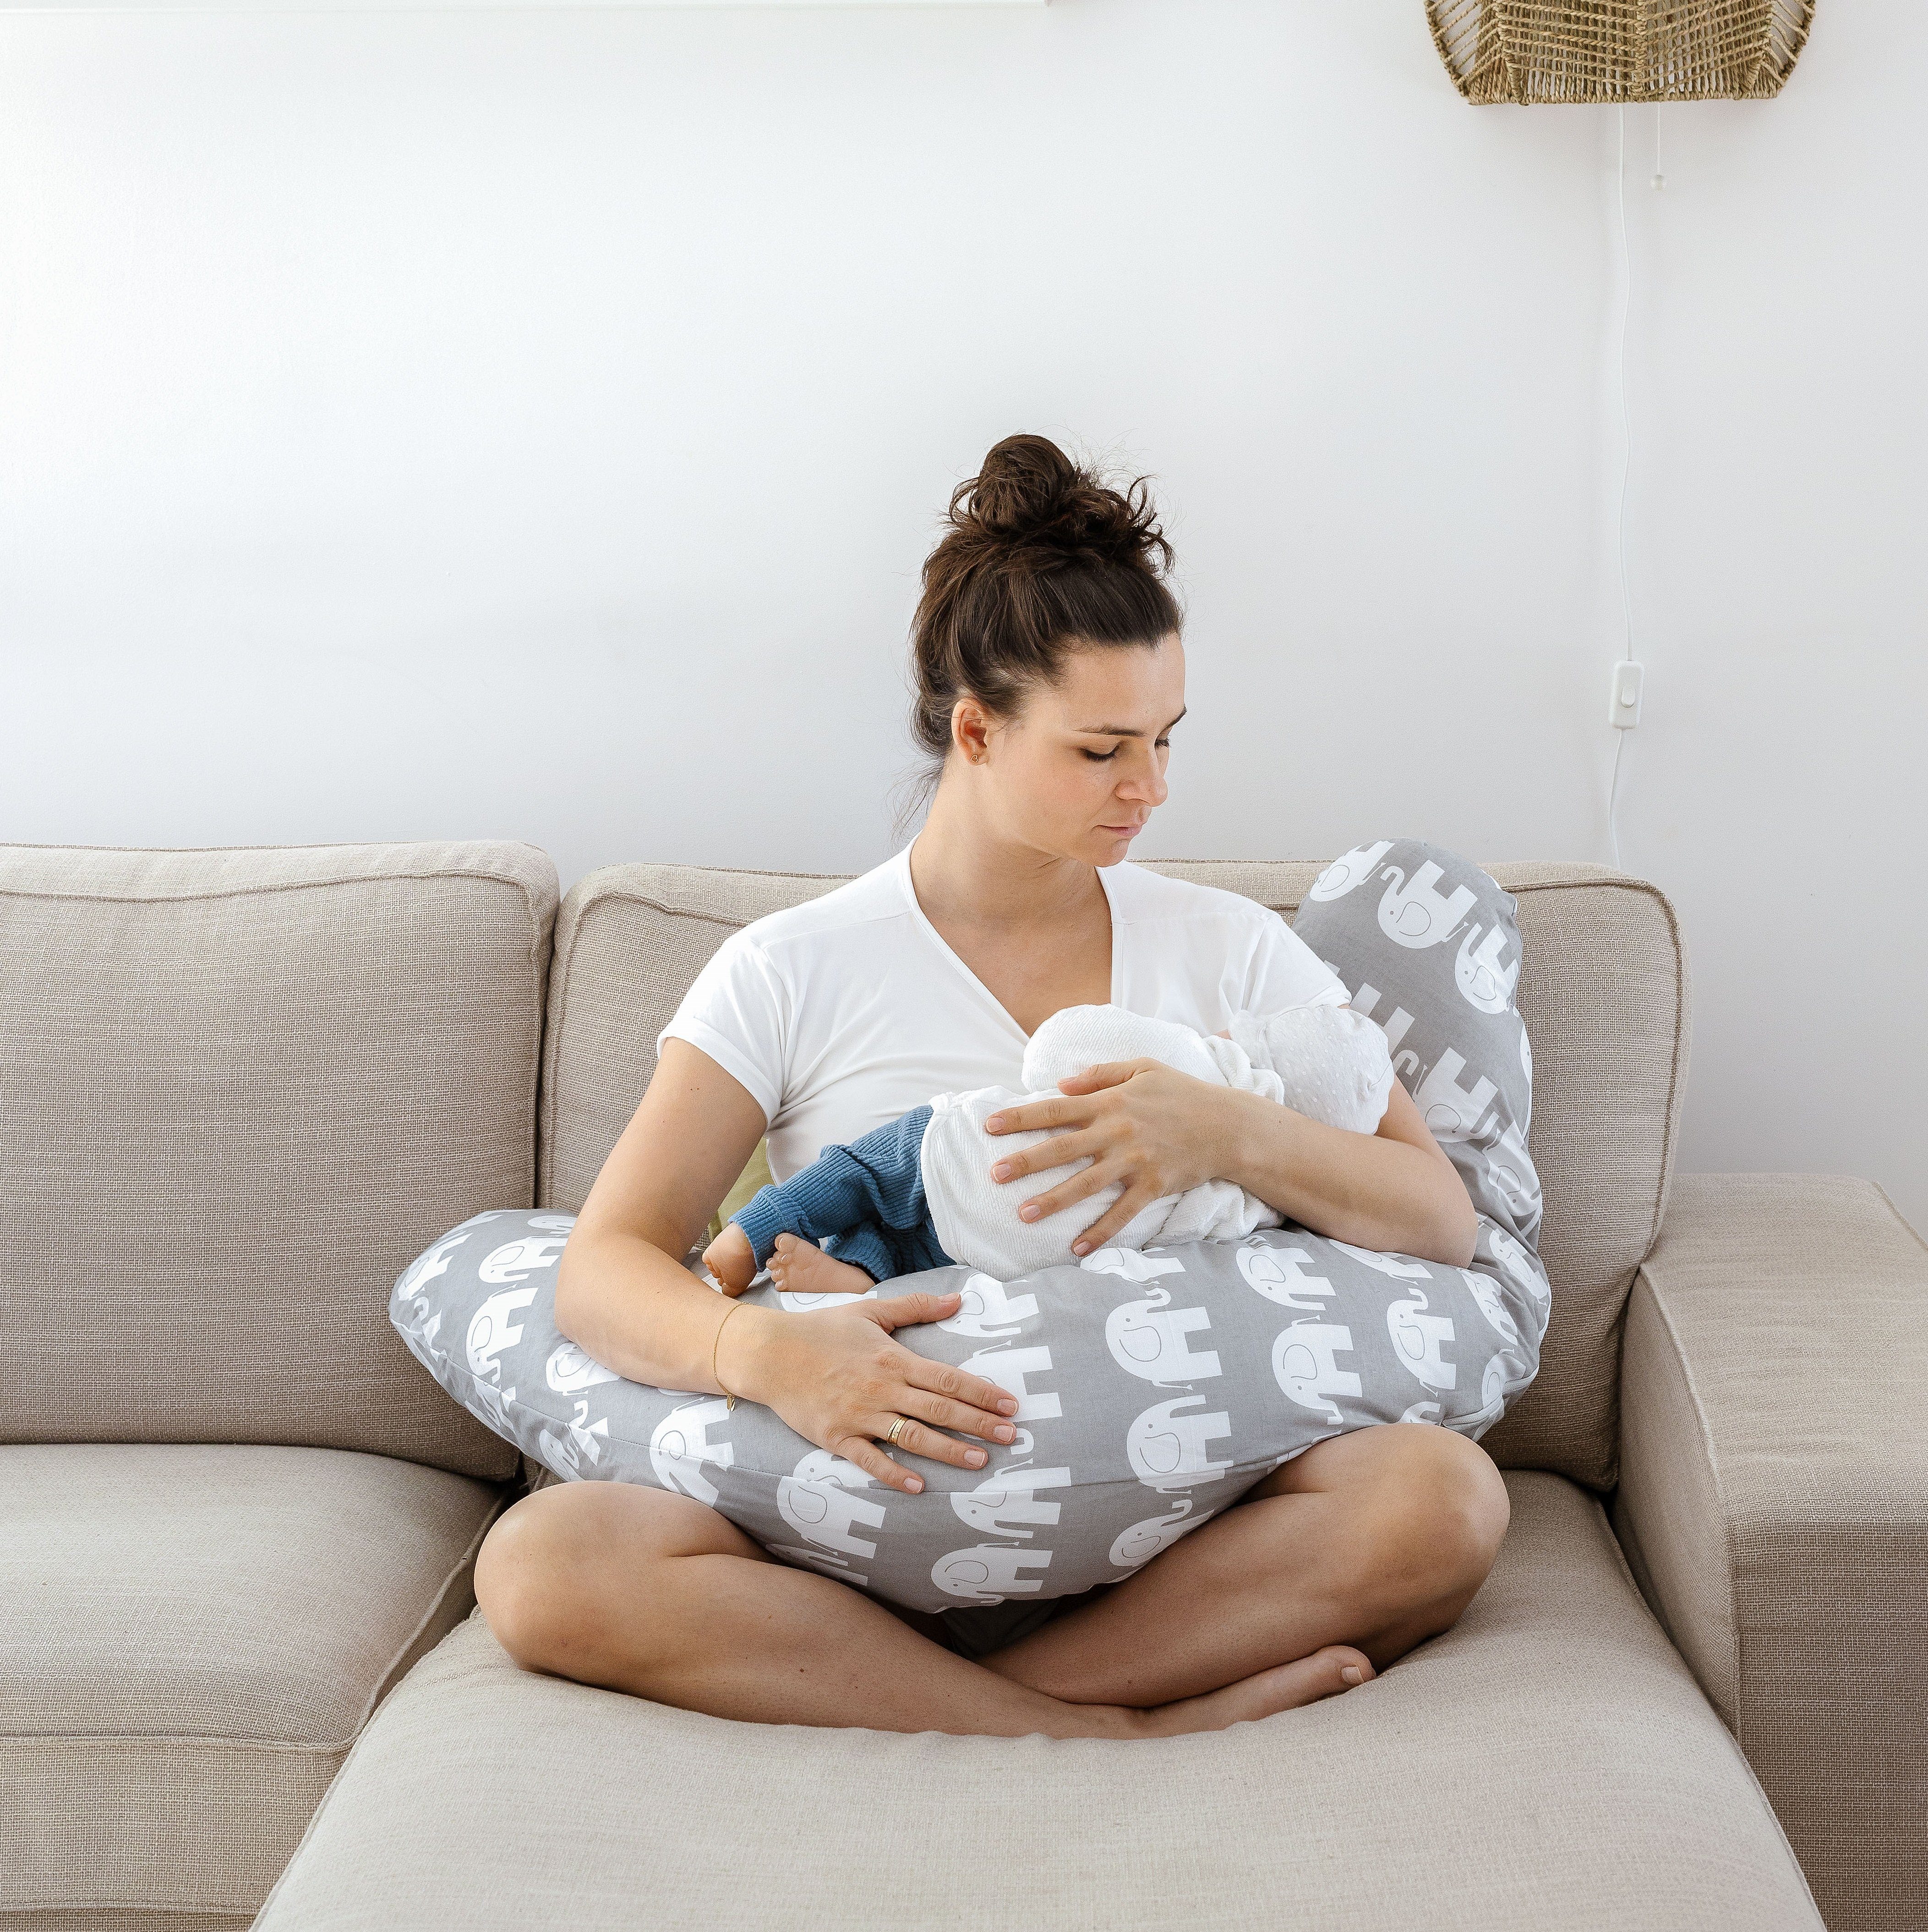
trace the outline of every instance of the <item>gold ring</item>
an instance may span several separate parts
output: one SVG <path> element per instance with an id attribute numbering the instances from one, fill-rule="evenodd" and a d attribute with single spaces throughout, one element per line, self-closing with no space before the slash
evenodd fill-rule
<path id="1" fill-rule="evenodd" d="M 883 1439 L 887 1444 L 894 1446 L 897 1444 L 902 1431 L 910 1419 L 900 1414 L 895 1420 Z"/>

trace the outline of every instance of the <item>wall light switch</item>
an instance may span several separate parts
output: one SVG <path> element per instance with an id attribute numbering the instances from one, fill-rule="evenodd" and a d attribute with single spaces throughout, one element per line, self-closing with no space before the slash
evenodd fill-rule
<path id="1" fill-rule="evenodd" d="M 1625 730 L 1639 725 L 1645 668 L 1637 662 L 1622 661 L 1615 666 L 1610 688 L 1609 716 L 1610 724 Z"/>

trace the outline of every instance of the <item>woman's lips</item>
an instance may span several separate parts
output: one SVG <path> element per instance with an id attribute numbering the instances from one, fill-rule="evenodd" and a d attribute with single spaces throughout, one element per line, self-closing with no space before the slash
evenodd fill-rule
<path id="1" fill-rule="evenodd" d="M 1144 821 L 1135 824 L 1110 824 L 1102 826 L 1099 829 L 1114 836 L 1128 838 L 1134 837 L 1144 829 Z"/>

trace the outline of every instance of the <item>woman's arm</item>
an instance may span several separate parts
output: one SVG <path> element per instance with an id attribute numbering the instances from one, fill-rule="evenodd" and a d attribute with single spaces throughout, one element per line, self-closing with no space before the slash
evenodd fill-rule
<path id="1" fill-rule="evenodd" d="M 681 1264 L 766 1129 L 762 1109 L 742 1084 L 686 1041 L 665 1040 L 657 1070 L 637 1109 L 603 1165 L 572 1229 L 558 1266 L 555 1306 L 558 1328 L 597 1361 L 640 1383 L 694 1391 L 709 1388 L 710 1348 L 726 1305 Z"/>
<path id="2" fill-rule="evenodd" d="M 899 1490 L 922 1484 L 875 1443 L 899 1414 L 916 1418 L 898 1438 L 906 1450 L 968 1468 L 982 1466 L 986 1454 L 940 1431 L 949 1430 L 1003 1442 L 1013 1440 L 1015 1400 L 994 1384 L 917 1355 L 892 1340 L 890 1330 L 954 1314 L 960 1298 L 918 1293 L 794 1316 L 752 1304 L 730 1316 L 731 1302 L 704 1286 L 681 1264 L 766 1129 L 763 1113 L 747 1089 L 698 1048 L 675 1038 L 665 1042 L 654 1079 L 586 1198 L 560 1259 L 555 1294 L 557 1327 L 597 1361 L 631 1379 L 674 1390 L 734 1394 L 768 1405 L 797 1432 Z"/>
<path id="3" fill-rule="evenodd" d="M 1006 1180 L 1089 1155 L 1092 1164 L 1034 1201 L 1039 1214 L 1050 1214 L 1115 1182 L 1125 1190 L 1106 1214 L 1078 1238 L 1076 1252 L 1094 1252 L 1151 1201 L 1218 1178 L 1231 1180 L 1307 1229 L 1363 1247 L 1464 1267 L 1472 1259 L 1477 1219 L 1463 1184 L 1402 1085 L 1394 1082 L 1385 1116 L 1373 1136 L 1334 1129 L 1256 1095 L 1213 1086 L 1148 1059 L 1102 1065 L 1059 1084 L 1066 1096 L 1006 1110 L 986 1121 L 988 1132 L 1061 1126 L 1071 1130 L 1024 1152 L 994 1157 L 993 1176 Z"/>

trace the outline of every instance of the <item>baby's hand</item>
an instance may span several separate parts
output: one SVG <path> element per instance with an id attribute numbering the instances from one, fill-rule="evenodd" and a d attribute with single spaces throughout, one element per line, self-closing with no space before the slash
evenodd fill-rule
<path id="1" fill-rule="evenodd" d="M 706 1247 L 702 1257 L 704 1265 L 730 1294 L 739 1294 L 748 1287 L 757 1272 L 754 1250 L 748 1237 L 737 1223 L 727 1222 L 719 1236 Z"/>

